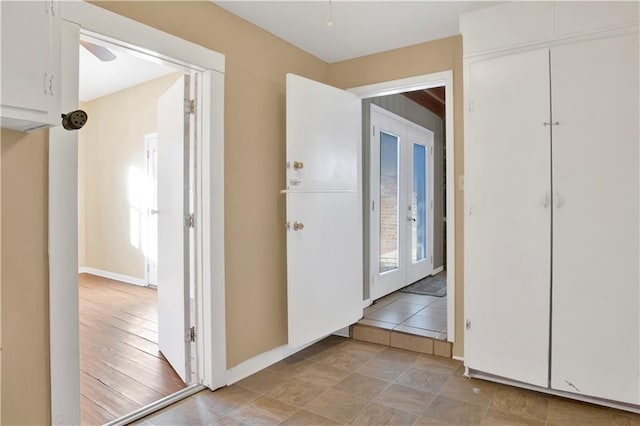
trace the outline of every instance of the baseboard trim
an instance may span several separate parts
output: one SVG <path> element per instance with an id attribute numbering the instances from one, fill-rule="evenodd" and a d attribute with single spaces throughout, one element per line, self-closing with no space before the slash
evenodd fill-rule
<path id="1" fill-rule="evenodd" d="M 457 356 L 453 355 L 452 358 L 452 359 L 464 362 L 464 357 L 462 356 Z"/>
<path id="2" fill-rule="evenodd" d="M 140 286 L 148 286 L 144 279 L 142 279 L 125 275 L 102 270 L 90 267 L 79 267 L 78 273 L 85 273 L 119 281 L 129 284 Z"/>
<path id="3" fill-rule="evenodd" d="M 444 271 L 444 266 L 440 266 L 440 267 L 434 269 L 431 275 L 435 275 L 443 271 Z"/>
<path id="4" fill-rule="evenodd" d="M 329 336 L 325 336 L 306 345 L 296 348 L 292 348 L 287 345 L 283 345 L 253 357 L 227 370 L 227 385 L 231 385 L 274 364 L 322 340 Z"/>

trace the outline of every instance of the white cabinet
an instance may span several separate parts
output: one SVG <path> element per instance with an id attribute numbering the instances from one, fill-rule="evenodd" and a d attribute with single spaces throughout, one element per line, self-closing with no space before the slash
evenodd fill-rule
<path id="1" fill-rule="evenodd" d="M 0 1 L 1 29 L 1 87 L 0 98 L 1 126 L 24 131 L 60 124 L 60 13 L 57 2 L 50 0 L 45 1 Z"/>
<path id="2" fill-rule="evenodd" d="M 614 30 L 568 40 L 531 40 L 516 50 L 492 51 L 488 45 L 465 56 L 465 233 L 465 364 L 472 376 L 501 379 L 604 404 L 621 403 L 640 406 L 640 165 L 639 52 L 637 15 L 624 13 L 630 6 L 622 4 L 608 15 L 620 17 L 620 26 Z M 500 9 L 501 20 L 511 13 L 517 14 L 518 5 Z M 476 21 L 466 20 L 467 28 L 483 31 Z M 481 17 L 485 22 L 491 14 L 485 11 Z M 498 49 L 511 42 L 503 39 Z M 492 37 L 479 37 L 489 44 Z M 599 5 L 584 5 L 589 11 Z M 635 24 L 624 27 L 635 16 Z M 473 50 L 480 44 L 470 41 Z M 556 17 L 563 11 L 556 7 Z"/>

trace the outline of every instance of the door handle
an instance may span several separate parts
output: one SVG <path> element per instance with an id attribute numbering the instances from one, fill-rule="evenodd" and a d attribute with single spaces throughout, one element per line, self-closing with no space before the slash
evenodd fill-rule
<path id="1" fill-rule="evenodd" d="M 556 208 L 560 208 L 561 207 L 565 204 L 565 200 L 563 196 L 557 192 L 555 192 L 554 195 L 554 203 Z"/>
<path id="2" fill-rule="evenodd" d="M 407 217 L 408 222 L 409 221 L 411 221 L 415 222 L 416 220 L 415 218 L 411 217 Z"/>
<path id="3" fill-rule="evenodd" d="M 293 227 L 294 231 L 298 231 L 304 229 L 304 224 L 296 221 L 296 222 L 293 223 Z"/>
<path id="4" fill-rule="evenodd" d="M 151 209 L 149 210 L 150 214 L 155 215 L 157 215 L 159 211 L 156 209 Z"/>

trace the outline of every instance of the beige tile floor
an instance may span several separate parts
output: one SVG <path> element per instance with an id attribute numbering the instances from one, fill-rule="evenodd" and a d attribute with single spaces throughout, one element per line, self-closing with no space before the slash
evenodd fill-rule
<path id="1" fill-rule="evenodd" d="M 447 340 L 447 296 L 441 297 L 404 293 L 397 291 L 377 300 L 364 310 L 364 318 L 358 323 L 366 325 L 442 340 Z"/>
<path id="2" fill-rule="evenodd" d="M 203 391 L 144 419 L 138 425 L 196 425 L 205 424 L 228 425 L 325 425 L 344 424 L 367 425 L 558 425 L 640 425 L 640 416 L 612 409 L 586 404 L 503 385 L 462 377 L 464 369 L 461 362 L 332 336 L 280 362 L 233 385 L 213 392 Z"/>

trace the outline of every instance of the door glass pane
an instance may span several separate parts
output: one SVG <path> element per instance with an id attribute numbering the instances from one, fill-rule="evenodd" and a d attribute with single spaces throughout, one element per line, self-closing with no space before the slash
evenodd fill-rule
<path id="1" fill-rule="evenodd" d="M 399 156 L 399 137 L 382 132 L 380 132 L 380 232 L 379 251 L 380 255 L 379 264 L 380 273 L 392 270 L 398 268 L 398 260 L 399 208 L 398 200 L 399 192 L 399 166 L 398 162 Z"/>
<path id="2" fill-rule="evenodd" d="M 414 143 L 413 146 L 413 181 L 411 197 L 412 206 L 411 210 L 413 215 L 411 223 L 412 225 L 412 260 L 414 263 L 426 258 L 427 254 L 427 215 L 428 209 L 427 202 L 427 194 L 426 189 L 427 187 L 426 146 Z"/>

